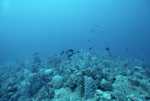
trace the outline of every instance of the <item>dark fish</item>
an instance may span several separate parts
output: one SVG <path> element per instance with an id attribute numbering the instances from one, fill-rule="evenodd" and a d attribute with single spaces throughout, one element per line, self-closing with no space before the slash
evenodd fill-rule
<path id="1" fill-rule="evenodd" d="M 87 41 L 90 42 L 90 40 Z"/>
<path id="2" fill-rule="evenodd" d="M 38 54 L 40 53 L 36 52 L 32 55 L 35 56 L 40 55 Z"/>
<path id="3" fill-rule="evenodd" d="M 72 49 L 68 49 L 70 50 L 65 50 L 67 51 L 63 53 L 71 55 L 78 53 L 81 53 L 78 51 L 76 51 Z"/>
<path id="4" fill-rule="evenodd" d="M 114 82 L 116 79 L 117 78 L 113 78 Z"/>
<path id="5" fill-rule="evenodd" d="M 70 54 L 67 56 L 70 57 L 74 55 Z"/>
<path id="6" fill-rule="evenodd" d="M 80 51 L 77 51 L 77 53 L 80 53 Z"/>
<path id="7" fill-rule="evenodd" d="M 109 47 L 106 47 L 106 50 L 109 51 L 110 50 Z"/>
<path id="8" fill-rule="evenodd" d="M 130 49 L 126 48 L 127 51 Z"/>
<path id="9" fill-rule="evenodd" d="M 67 50 L 70 52 L 71 52 L 75 51 L 72 49 Z"/>
<path id="10" fill-rule="evenodd" d="M 62 51 L 60 54 L 60 55 L 64 55 L 65 51 Z"/>
<path id="11" fill-rule="evenodd" d="M 90 47 L 89 50 L 92 50 L 93 48 L 94 47 Z"/>
<path id="12" fill-rule="evenodd" d="M 95 32 L 96 31 L 92 29 L 91 32 Z"/>
<path id="13" fill-rule="evenodd" d="M 66 53 L 67 54 L 71 53 L 67 50 Z"/>

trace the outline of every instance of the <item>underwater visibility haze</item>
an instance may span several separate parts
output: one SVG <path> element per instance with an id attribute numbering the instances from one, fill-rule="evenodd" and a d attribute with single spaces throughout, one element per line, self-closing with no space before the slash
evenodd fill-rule
<path id="1" fill-rule="evenodd" d="M 150 32 L 150 0 L 0 0 L 0 74 L 0 101 L 107 101 L 150 101 Z"/>
<path id="2" fill-rule="evenodd" d="M 1 59 L 4 61 L 30 57 L 33 53 L 38 51 L 42 55 L 46 55 L 50 53 L 56 53 L 69 48 L 78 49 L 87 49 L 93 46 L 93 51 L 101 52 L 105 52 L 105 47 L 110 47 L 112 52 L 118 55 L 135 59 L 137 58 L 143 60 L 149 60 L 150 50 L 149 40 L 150 34 L 150 19 L 149 21 L 150 15 L 150 1 L 148 0 L 140 1 L 142 0 L 131 0 L 133 1 L 125 0 L 113 0 L 115 1 L 108 0 L 104 1 L 104 0 L 68 0 L 31 0 L 1 0 L 0 5 L 0 47 Z M 126 51 L 127 47 L 130 50 Z M 90 42 L 87 41 L 90 40 Z"/>

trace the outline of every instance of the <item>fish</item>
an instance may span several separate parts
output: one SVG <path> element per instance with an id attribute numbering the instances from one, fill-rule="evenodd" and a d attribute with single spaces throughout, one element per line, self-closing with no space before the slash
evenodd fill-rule
<path id="1" fill-rule="evenodd" d="M 127 51 L 130 49 L 126 48 Z"/>
<path id="2" fill-rule="evenodd" d="M 70 57 L 74 55 L 70 54 L 67 56 Z"/>
<path id="3" fill-rule="evenodd" d="M 87 41 L 90 42 L 90 40 Z"/>
<path id="4" fill-rule="evenodd" d="M 81 53 L 78 51 L 76 51 L 72 49 L 67 49 L 69 50 L 61 51 L 60 55 L 68 55 L 70 57 L 72 55 L 76 54 L 77 53 Z"/>
<path id="5" fill-rule="evenodd" d="M 94 28 L 93 30 L 92 28 L 91 32 L 95 32 Z"/>
<path id="6" fill-rule="evenodd" d="M 77 53 L 80 53 L 80 51 L 77 51 Z"/>
<path id="7" fill-rule="evenodd" d="M 93 48 L 94 47 L 90 47 L 89 50 L 92 50 Z"/>
<path id="8" fill-rule="evenodd" d="M 60 55 L 64 55 L 65 51 L 61 51 Z"/>
<path id="9" fill-rule="evenodd" d="M 114 76 L 113 80 L 115 81 L 116 79 Z"/>
<path id="10" fill-rule="evenodd" d="M 110 50 L 109 47 L 106 47 L 106 50 L 109 51 Z"/>
<path id="11" fill-rule="evenodd" d="M 67 50 L 70 52 L 71 52 L 75 51 L 72 49 Z"/>
<path id="12" fill-rule="evenodd" d="M 39 55 L 39 52 L 36 52 L 32 55 L 35 56 Z"/>
<path id="13" fill-rule="evenodd" d="M 64 53 L 69 54 L 70 52 L 68 50 Z"/>
<path id="14" fill-rule="evenodd" d="M 66 51 L 66 54 L 73 54 L 74 52 L 74 50 L 72 49 L 70 49 Z"/>

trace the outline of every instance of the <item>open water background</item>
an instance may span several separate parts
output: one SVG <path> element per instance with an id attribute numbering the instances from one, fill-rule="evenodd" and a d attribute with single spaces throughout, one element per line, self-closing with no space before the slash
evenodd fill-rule
<path id="1" fill-rule="evenodd" d="M 93 47 L 92 51 L 101 53 L 106 51 L 105 48 L 109 47 L 111 53 L 127 58 L 132 59 L 137 59 L 149 61 L 150 59 L 150 0 L 0 0 L 0 60 L 2 64 L 2 62 L 11 61 L 22 60 L 30 58 L 34 52 L 39 52 L 41 56 L 47 56 L 47 55 L 61 52 L 63 50 L 70 49 L 81 50 L 79 49 L 87 50 L 91 47 Z"/>

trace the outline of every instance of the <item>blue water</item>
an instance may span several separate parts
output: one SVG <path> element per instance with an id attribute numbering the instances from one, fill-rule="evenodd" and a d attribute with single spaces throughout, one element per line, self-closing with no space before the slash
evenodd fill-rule
<path id="1" fill-rule="evenodd" d="M 138 59 L 148 61 L 150 60 L 150 0 L 0 0 L 0 62 L 9 61 L 13 61 L 30 58 L 34 52 L 39 52 L 41 56 L 47 56 L 47 55 L 61 52 L 63 50 L 70 49 L 81 50 L 79 49 L 87 50 L 91 47 L 94 48 L 90 51 L 97 52 L 106 52 L 105 48 L 108 47 L 110 48 L 110 52 L 119 56 L 131 59 Z"/>

